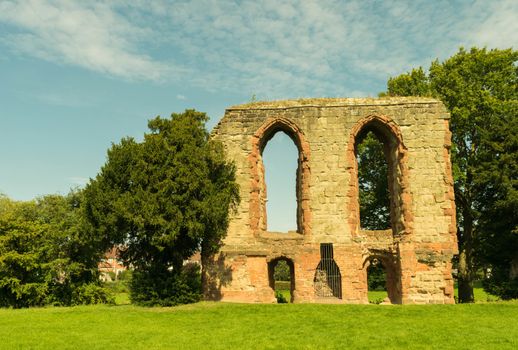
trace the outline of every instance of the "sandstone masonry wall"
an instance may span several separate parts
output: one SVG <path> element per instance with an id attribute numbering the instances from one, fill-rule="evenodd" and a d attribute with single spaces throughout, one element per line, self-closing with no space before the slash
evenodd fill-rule
<path id="1" fill-rule="evenodd" d="M 274 293 L 269 276 L 269 262 L 282 257 L 293 263 L 293 302 L 310 302 L 367 303 L 367 267 L 371 258 L 381 259 L 386 269 L 389 294 L 392 303 L 453 303 L 453 282 L 451 274 L 451 258 L 457 251 L 455 224 L 455 207 L 449 150 L 451 137 L 448 126 L 449 115 L 441 102 L 426 98 L 384 98 L 380 99 L 316 99 L 255 103 L 228 108 L 224 116 L 213 132 L 213 136 L 224 144 L 229 158 L 236 163 L 241 199 L 237 212 L 233 214 L 224 245 L 210 267 L 209 280 L 205 292 L 208 299 L 245 302 L 275 302 Z M 278 131 L 285 131 L 299 148 L 299 168 L 297 177 L 298 219 L 298 232 L 278 233 L 266 231 L 266 190 L 261 153 L 266 143 Z M 385 144 L 389 166 L 389 186 L 391 193 L 391 229 L 382 231 L 360 230 L 359 215 L 357 168 L 354 148 L 357 136 L 367 130 L 373 130 Z M 317 270 L 322 259 L 320 247 L 322 243 L 332 243 L 334 260 L 340 271 L 341 297 L 322 296 L 316 286 L 319 274 Z"/>

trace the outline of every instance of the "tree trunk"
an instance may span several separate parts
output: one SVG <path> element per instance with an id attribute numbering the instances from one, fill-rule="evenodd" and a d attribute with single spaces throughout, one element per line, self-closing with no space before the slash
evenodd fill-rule
<path id="1" fill-rule="evenodd" d="M 510 280 L 517 279 L 518 279 L 518 254 L 517 252 L 514 258 L 511 262 L 510 272 L 509 276 Z"/>
<path id="2" fill-rule="evenodd" d="M 200 255 L 201 269 L 201 278 L 202 292 L 204 300 L 214 300 L 213 290 L 213 286 L 211 284 L 211 279 L 209 275 L 209 271 L 208 271 L 211 261 L 213 257 L 206 241 L 204 240 L 201 245 Z"/>
<path id="3" fill-rule="evenodd" d="M 460 303 L 470 303 L 474 302 L 473 285 L 473 279 L 471 275 L 471 272 L 468 266 L 468 255 L 465 249 L 462 249 L 459 256 L 458 284 L 458 297 Z"/>
<path id="4" fill-rule="evenodd" d="M 204 300 L 208 300 L 209 298 L 209 281 L 207 269 L 209 260 L 209 258 L 206 253 L 205 255 L 202 250 L 200 255 L 201 261 L 201 280 L 202 292 Z"/>
<path id="5" fill-rule="evenodd" d="M 466 203 L 463 209 L 463 221 L 464 227 L 463 227 L 461 244 L 459 257 L 458 278 L 458 295 L 459 303 L 474 303 L 473 282 L 474 277 L 473 250 L 473 220 L 470 209 Z"/>

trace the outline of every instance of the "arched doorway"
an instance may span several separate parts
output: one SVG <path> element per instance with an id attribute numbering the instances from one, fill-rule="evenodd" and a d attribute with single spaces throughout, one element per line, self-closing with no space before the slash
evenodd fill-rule
<path id="1" fill-rule="evenodd" d="M 365 261 L 364 266 L 364 271 L 369 295 L 369 301 L 377 303 L 385 302 L 387 298 L 391 304 L 400 304 L 402 300 L 401 291 L 401 283 L 400 278 L 401 274 L 399 266 L 394 258 L 388 255 L 373 255 L 368 257 Z"/>
<path id="2" fill-rule="evenodd" d="M 274 259 L 268 262 L 268 270 L 269 284 L 276 295 L 277 301 L 282 302 L 282 297 L 287 301 L 294 302 L 295 280 L 294 264 L 292 259 L 283 256 Z M 288 294 L 286 288 L 290 289 Z M 279 294 L 283 296 L 279 296 Z"/>

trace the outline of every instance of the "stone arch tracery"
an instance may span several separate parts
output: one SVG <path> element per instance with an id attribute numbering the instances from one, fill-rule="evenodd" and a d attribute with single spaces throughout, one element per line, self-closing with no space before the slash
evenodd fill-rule
<path id="1" fill-rule="evenodd" d="M 293 122 L 287 118 L 277 117 L 267 120 L 255 133 L 252 138 L 252 151 L 249 157 L 252 181 L 251 186 L 250 211 L 250 225 L 253 232 L 257 233 L 262 232 L 266 232 L 267 228 L 266 205 L 266 189 L 264 169 L 262 158 L 262 153 L 267 143 L 277 132 L 282 131 L 292 139 L 298 150 L 298 166 L 296 180 L 297 214 L 297 232 L 303 234 L 310 234 L 309 185 L 309 161 L 310 153 L 309 144 L 300 128 Z"/>
<path id="2" fill-rule="evenodd" d="M 350 135 L 348 144 L 347 157 L 351 166 L 349 186 L 349 195 L 352 199 L 349 203 L 349 223 L 352 233 L 358 235 L 360 228 L 359 192 L 358 183 L 358 166 L 356 158 L 356 148 L 360 141 L 371 130 L 383 144 L 385 156 L 388 164 L 388 180 L 390 196 L 390 200 L 391 226 L 394 238 L 402 238 L 406 235 L 410 234 L 412 230 L 411 197 L 408 184 L 407 149 L 404 144 L 401 132 L 398 126 L 389 118 L 382 116 L 373 115 L 360 120 L 352 129 Z"/>

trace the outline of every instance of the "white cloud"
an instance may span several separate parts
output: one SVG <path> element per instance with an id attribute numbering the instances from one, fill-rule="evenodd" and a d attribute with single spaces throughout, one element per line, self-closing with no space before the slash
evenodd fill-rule
<path id="1" fill-rule="evenodd" d="M 157 61 L 147 55 L 138 51 L 137 42 L 144 40 L 153 33 L 133 25 L 126 19 L 118 14 L 107 4 L 61 0 L 49 1 L 27 0 L 29 1 L 6 1 L 0 2 L 0 21 L 16 26 L 18 31 L 13 32 L 4 37 L 3 42 L 21 53 L 52 61 L 75 65 L 96 71 L 130 79 L 160 80 L 172 69 L 165 64 Z"/>
<path id="2" fill-rule="evenodd" d="M 434 58 L 444 59 L 456 52 L 459 46 L 517 47 L 518 6 L 515 0 L 462 2 L 417 0 L 409 2 L 391 1 L 288 0 L 281 3 L 273 0 L 253 1 L 218 1 L 208 0 L 186 1 L 115 1 L 75 2 L 63 0 L 31 1 L 22 2 L 0 1 L 0 21 L 18 27 L 2 40 L 20 52 L 53 61 L 74 65 L 124 78 L 173 82 L 214 91 L 232 91 L 248 96 L 255 94 L 260 99 L 313 96 L 356 96 L 362 92 L 373 95 L 383 88 L 388 78 L 422 64 L 426 69 Z"/>
<path id="3" fill-rule="evenodd" d="M 185 100 L 187 99 L 186 96 L 185 96 L 181 94 L 177 94 L 176 97 L 178 100 Z"/>
<path id="4" fill-rule="evenodd" d="M 486 5 L 486 18 L 475 26 L 468 36 L 470 44 L 492 48 L 496 47 L 501 49 L 505 49 L 511 47 L 518 50 L 518 2 L 514 0 L 504 0 L 487 4 L 487 2 L 483 2 L 482 6 Z"/>

